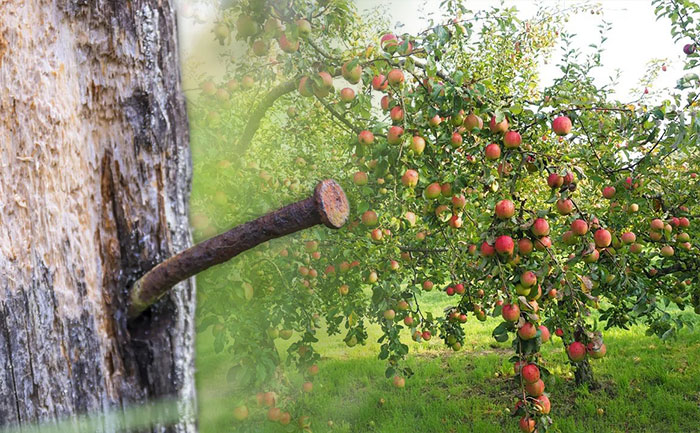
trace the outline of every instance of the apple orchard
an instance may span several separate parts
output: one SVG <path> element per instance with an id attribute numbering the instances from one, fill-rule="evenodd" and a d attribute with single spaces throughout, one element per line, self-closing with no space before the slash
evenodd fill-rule
<path id="1" fill-rule="evenodd" d="M 606 355 L 605 329 L 645 323 L 649 334 L 670 339 L 685 323 L 667 311 L 670 305 L 700 313 L 697 231 L 698 165 L 697 66 L 698 7 L 690 2 L 652 0 L 657 16 L 670 21 L 686 69 L 674 89 L 660 93 L 641 91 L 635 101 L 615 101 L 611 86 L 597 84 L 590 76 L 599 67 L 604 33 L 589 53 L 568 47 L 574 37 L 566 31 L 566 16 L 575 13 L 601 13 L 594 7 L 539 11 L 533 19 L 519 20 L 511 9 L 470 12 L 457 0 L 441 1 L 442 18 L 421 32 L 394 34 L 380 18 L 362 19 L 348 0 L 247 0 L 219 9 L 213 34 L 220 44 L 246 54 L 226 60 L 226 76 L 202 79 L 199 103 L 191 107 L 193 121 L 205 125 L 213 146 L 226 146 L 231 159 L 211 165 L 215 171 L 236 170 L 237 182 L 253 186 L 262 198 L 250 206 L 246 219 L 308 194 L 317 180 L 329 176 L 341 182 L 351 203 L 351 221 L 337 232 L 319 228 L 270 243 L 239 259 L 234 271 L 216 276 L 223 294 L 201 294 L 199 328 L 213 326 L 219 348 L 232 350 L 232 379 L 242 395 L 233 412 L 241 427 L 263 420 L 309 429 L 311 418 L 279 403 L 313 390 L 313 377 L 320 372 L 317 333 L 340 334 L 349 348 L 367 342 L 367 325 L 375 322 L 382 330 L 379 358 L 387 361 L 386 376 L 397 388 L 409 387 L 413 372 L 403 363 L 410 350 L 402 335 L 417 342 L 440 338 L 450 350 L 461 351 L 469 322 L 501 317 L 492 338 L 512 346 L 513 386 L 518 397 L 513 420 L 523 432 L 547 431 L 558 409 L 547 393 L 548 364 L 571 362 L 578 385 L 595 386 L 595 360 Z M 309 378 L 300 390 L 270 385 L 280 373 L 276 339 L 292 340 L 286 358 Z M 423 294 L 441 290 L 452 304 L 437 316 L 420 309 Z M 538 64 L 554 56 L 560 73 L 550 86 L 538 86 Z M 564 345 L 567 359 L 544 359 L 539 350 L 545 344 Z M 659 64 L 646 73 L 649 83 L 667 68 Z M 241 115 L 231 115 L 235 107 L 253 107 Z M 556 44 L 565 46 L 555 57 Z"/>

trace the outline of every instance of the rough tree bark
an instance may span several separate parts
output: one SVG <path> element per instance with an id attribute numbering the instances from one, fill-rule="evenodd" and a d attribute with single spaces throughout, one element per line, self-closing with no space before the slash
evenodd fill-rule
<path id="1" fill-rule="evenodd" d="M 133 324 L 126 325 L 126 304 L 129 285 L 160 261 L 189 246 L 188 201 L 191 174 L 186 113 L 180 85 L 175 9 L 170 0 L 0 0 L 0 426 L 70 418 L 75 414 L 122 407 L 166 396 L 194 398 L 194 281 L 183 282 Z M 178 425 L 157 431 L 189 432 L 197 429 L 191 412 Z M 117 426 L 104 425 L 102 432 L 116 431 Z"/>

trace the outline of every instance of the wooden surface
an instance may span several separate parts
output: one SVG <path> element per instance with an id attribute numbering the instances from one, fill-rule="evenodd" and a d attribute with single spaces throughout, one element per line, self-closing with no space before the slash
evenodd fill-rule
<path id="1" fill-rule="evenodd" d="M 127 287 L 154 264 L 191 245 L 187 214 L 191 172 L 185 104 L 181 93 L 174 4 L 166 0 L 107 1 L 103 0 L 0 0 L 0 235 L 0 426 L 66 418 L 74 414 L 121 407 L 164 396 L 194 397 L 194 280 L 185 281 L 131 327 L 126 324 Z M 193 419 L 187 419 L 166 431 L 196 431 Z M 104 425 L 104 432 L 115 431 L 118 426 Z"/>

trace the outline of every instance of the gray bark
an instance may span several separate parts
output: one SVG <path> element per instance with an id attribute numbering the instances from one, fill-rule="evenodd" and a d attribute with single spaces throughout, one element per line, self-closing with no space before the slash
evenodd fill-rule
<path id="1" fill-rule="evenodd" d="M 166 397 L 194 398 L 194 280 L 185 281 L 135 322 L 126 324 L 126 303 L 129 285 L 161 260 L 189 246 L 188 203 L 191 173 L 186 112 L 181 90 L 174 4 L 167 0 L 0 0 L 0 425 L 23 425 L 124 407 Z M 193 413 L 187 413 L 179 424 L 155 431 L 196 431 Z M 117 425 L 104 425 L 103 432 L 116 431 Z"/>

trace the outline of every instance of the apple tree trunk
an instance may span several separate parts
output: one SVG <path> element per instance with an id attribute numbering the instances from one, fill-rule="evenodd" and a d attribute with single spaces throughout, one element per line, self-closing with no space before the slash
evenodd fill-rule
<path id="1" fill-rule="evenodd" d="M 598 383 L 595 381 L 594 376 L 593 369 L 587 357 L 586 359 L 578 363 L 576 363 L 574 371 L 575 384 L 578 386 L 582 386 L 586 385 L 589 389 L 593 390 L 598 388 Z"/>
<path id="2" fill-rule="evenodd" d="M 113 410 L 167 397 L 194 400 L 194 280 L 179 283 L 174 290 L 133 323 L 126 323 L 126 301 L 130 284 L 160 261 L 189 246 L 188 203 L 191 172 L 186 111 L 180 83 L 175 7 L 171 0 L 0 0 L 0 426 L 75 419 L 76 414 Z M 191 411 L 175 425 L 156 431 L 191 432 L 197 430 Z M 119 427 L 105 422 L 100 431 L 115 432 Z"/>

